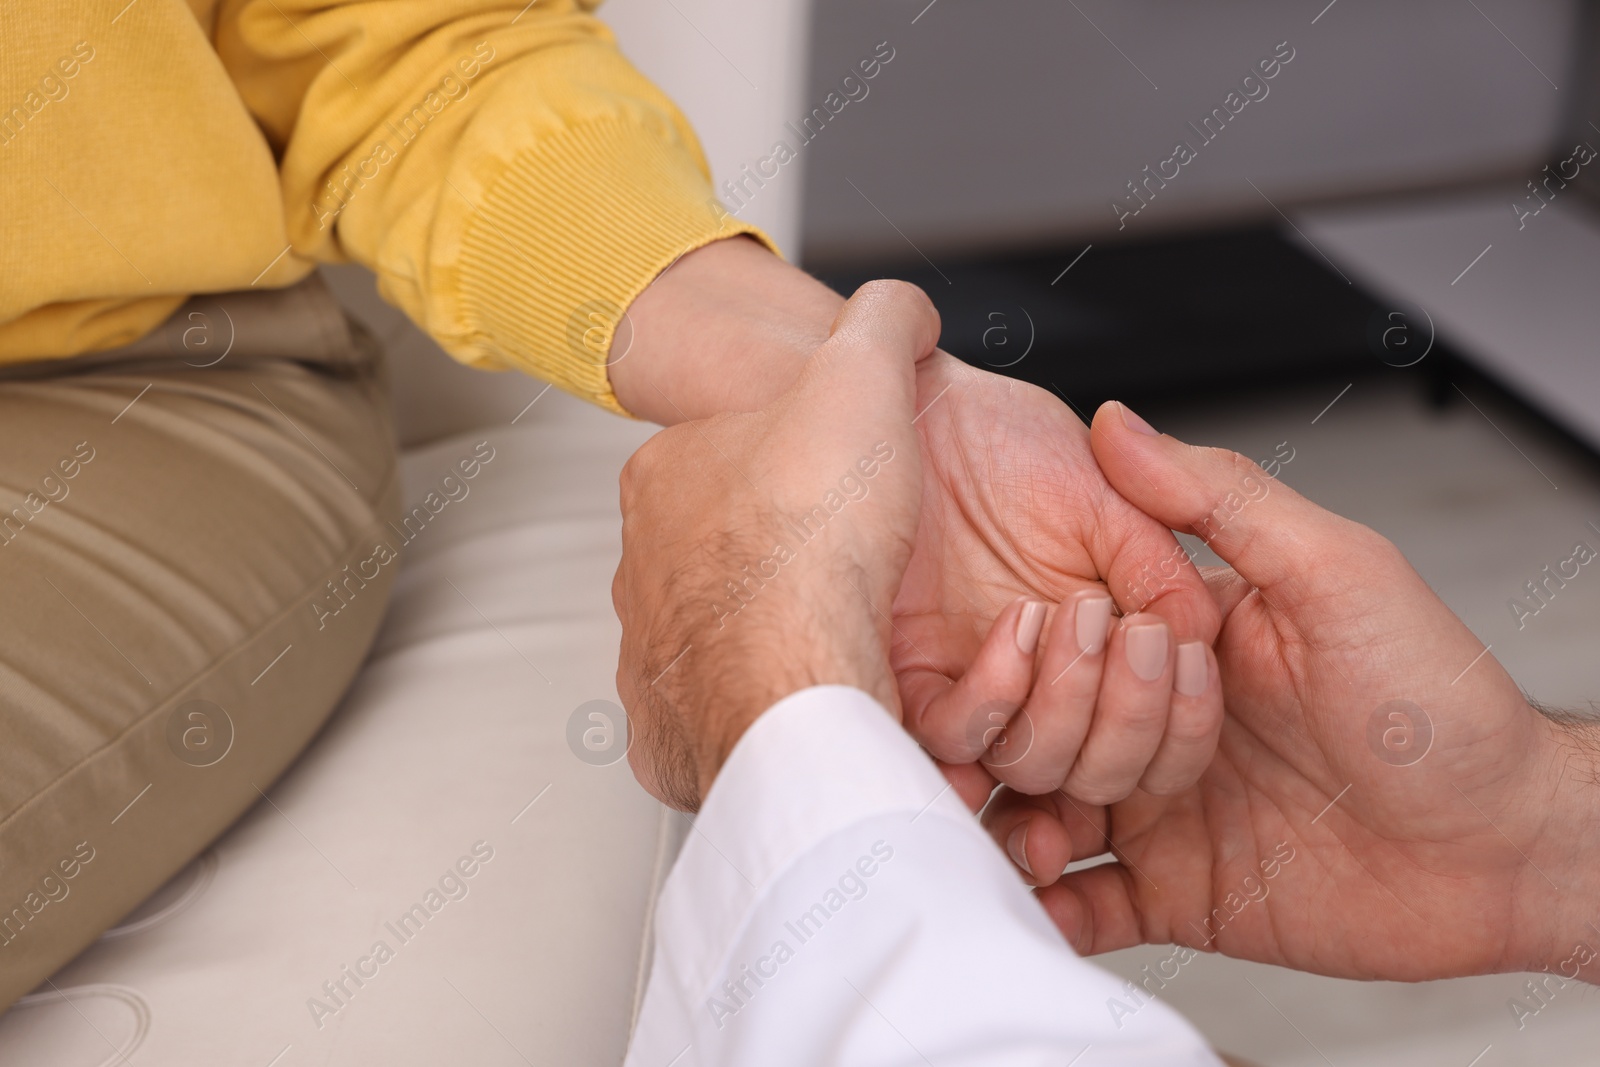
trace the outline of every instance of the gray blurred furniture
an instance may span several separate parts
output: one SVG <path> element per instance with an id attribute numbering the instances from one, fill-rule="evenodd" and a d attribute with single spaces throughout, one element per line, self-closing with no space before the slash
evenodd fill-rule
<path id="1" fill-rule="evenodd" d="M 1587 291 L 1600 269 L 1600 236 L 1593 205 L 1600 160 L 1545 182 L 1581 141 L 1600 148 L 1595 70 L 1596 8 L 1573 0 L 1418 0 L 1404 4 L 1238 0 L 1191 5 L 1081 0 L 1067 4 L 906 0 L 877 4 L 816 0 L 808 109 L 878 40 L 894 42 L 896 61 L 807 150 L 802 227 L 811 260 L 902 260 L 913 266 L 994 250 L 1064 249 L 1063 269 L 1078 249 L 1261 223 L 1276 225 L 1334 271 L 1414 318 L 1415 351 L 1436 335 L 1589 443 L 1600 448 L 1600 362 L 1592 358 L 1600 313 Z M 1208 144 L 1197 131 L 1204 119 L 1280 41 L 1294 49 L 1294 59 Z M 1169 182 L 1147 182 L 1180 138 L 1193 143 L 1199 156 Z M 1138 182 L 1150 203 L 1120 225 L 1113 201 L 1132 203 L 1128 182 Z M 1538 182 L 1549 207 L 1520 221 L 1512 204 L 1538 205 L 1529 183 Z"/>

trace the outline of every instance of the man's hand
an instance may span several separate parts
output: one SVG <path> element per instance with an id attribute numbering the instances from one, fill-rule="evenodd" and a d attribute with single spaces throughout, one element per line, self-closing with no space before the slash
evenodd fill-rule
<path id="1" fill-rule="evenodd" d="M 1085 807 L 1060 796 L 998 795 L 985 819 L 1000 842 L 1022 840 L 1032 870 L 1043 874 L 1111 847 L 1119 861 L 1074 872 L 1039 893 L 1054 919 L 1080 951 L 1100 952 L 1141 943 L 1174 943 L 1331 975 L 1365 979 L 1412 980 L 1543 967 L 1592 982 L 1599 978 L 1600 803 L 1594 728 L 1557 724 L 1531 708 L 1507 673 L 1386 540 L 1305 500 L 1235 453 L 1188 446 L 1155 432 L 1120 405 L 1103 406 L 1093 425 L 1094 452 L 1115 489 L 1161 522 L 1199 534 L 1232 566 L 1211 577 L 1225 622 L 1216 647 L 1228 712 L 1216 758 L 1196 788 L 1168 799 L 1140 793 L 1107 809 Z"/>
<path id="2" fill-rule="evenodd" d="M 898 701 L 887 658 L 889 613 L 911 552 L 919 515 L 921 472 L 914 426 L 915 362 L 932 351 L 939 333 L 938 316 L 922 292 L 899 282 L 865 285 L 839 314 L 831 336 L 806 363 L 794 385 L 762 410 L 686 423 L 661 432 L 637 452 L 622 471 L 623 557 L 613 584 L 613 599 L 624 630 L 617 686 L 635 732 L 628 756 L 636 774 L 651 794 L 681 809 L 694 810 L 744 729 L 775 701 L 802 688 L 827 682 L 857 686 L 897 713 Z"/>

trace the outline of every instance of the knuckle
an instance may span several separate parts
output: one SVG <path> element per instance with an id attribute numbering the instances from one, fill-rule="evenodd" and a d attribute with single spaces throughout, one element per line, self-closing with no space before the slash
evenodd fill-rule
<path id="1" fill-rule="evenodd" d="M 1066 793 L 1080 801 L 1093 806 L 1102 806 L 1116 803 L 1126 798 L 1131 792 L 1131 784 L 1120 784 L 1107 778 L 1085 774 L 1080 775 L 1075 772 L 1062 788 Z"/>
<path id="2" fill-rule="evenodd" d="M 619 474 L 619 504 L 625 519 L 632 510 L 637 500 L 639 488 L 639 468 L 636 454 L 625 463 Z"/>
<path id="3" fill-rule="evenodd" d="M 1185 751 L 1208 746 L 1217 732 L 1222 720 L 1222 709 L 1207 707 L 1199 712 L 1181 715 L 1175 713 L 1168 722 L 1165 738 L 1166 742 Z"/>
<path id="4" fill-rule="evenodd" d="M 937 729 L 926 732 L 918 741 L 937 759 L 943 762 L 956 764 L 973 762 L 983 755 L 983 750 L 971 744 L 957 731 L 946 729 Z"/>
<path id="5" fill-rule="evenodd" d="M 1054 792 L 1063 785 L 1065 778 L 1064 772 L 1038 761 L 1025 760 L 1013 766 L 994 769 L 995 777 L 1018 793 L 1030 796 L 1046 795 Z"/>
<path id="6" fill-rule="evenodd" d="M 1225 464 L 1232 475 L 1239 481 L 1249 478 L 1263 478 L 1267 477 L 1264 471 L 1255 461 L 1240 453 L 1223 448 L 1210 448 L 1213 458 Z"/>
<path id="7" fill-rule="evenodd" d="M 1198 775 L 1174 776 L 1166 773 L 1158 775 L 1147 775 L 1139 784 L 1139 788 L 1150 795 L 1158 797 L 1170 797 L 1184 792 L 1193 786 L 1198 779 Z"/>
<path id="8" fill-rule="evenodd" d="M 675 454 L 682 453 L 698 436 L 688 423 L 681 424 L 658 431 L 643 442 L 634 452 L 624 466 L 624 471 L 632 468 L 631 477 L 641 481 L 671 463 Z"/>
<path id="9" fill-rule="evenodd" d="M 1168 727 L 1169 715 L 1168 698 L 1164 693 L 1159 701 L 1152 699 L 1132 700 L 1106 714 L 1105 728 L 1108 732 L 1102 735 L 1104 740 L 1123 739 L 1122 744 L 1149 744 L 1154 747 L 1151 739 L 1160 737 Z"/>
<path id="10" fill-rule="evenodd" d="M 625 501 L 634 498 L 646 480 L 653 464 L 654 454 L 657 448 L 654 444 L 656 438 L 651 438 L 632 454 L 624 464 L 619 475 L 619 483 Z"/>
<path id="11" fill-rule="evenodd" d="M 950 708 L 929 707 L 912 735 L 936 758 L 944 762 L 953 764 L 970 763 L 980 758 L 986 750 L 981 730 L 975 730 L 950 713 Z"/>

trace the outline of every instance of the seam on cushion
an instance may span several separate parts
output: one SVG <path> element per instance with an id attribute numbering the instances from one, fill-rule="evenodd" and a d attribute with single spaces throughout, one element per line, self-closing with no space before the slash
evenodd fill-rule
<path id="1" fill-rule="evenodd" d="M 170 710 L 182 694 L 211 675 L 252 641 L 299 609 L 318 586 L 311 584 L 293 597 L 285 607 L 258 626 L 254 627 L 248 635 L 221 652 L 164 700 L 128 724 L 118 733 L 74 763 L 64 768 L 14 811 L 0 820 L 0 835 L 4 834 L 9 825 L 39 803 L 43 803 L 60 782 L 120 743 L 152 719 Z M 373 502 L 375 510 L 380 510 L 383 502 L 398 482 L 400 474 L 399 458 L 394 455 L 380 491 Z M 380 518 L 347 541 L 343 551 L 347 552 L 377 526 L 387 526 L 387 520 Z"/>
<path id="2" fill-rule="evenodd" d="M 673 811 L 662 804 L 659 814 L 656 847 L 639 948 L 634 993 L 628 1028 L 630 1043 L 639 1018 L 653 960 L 655 917 L 657 903 L 670 866 L 667 857 L 671 836 Z"/>

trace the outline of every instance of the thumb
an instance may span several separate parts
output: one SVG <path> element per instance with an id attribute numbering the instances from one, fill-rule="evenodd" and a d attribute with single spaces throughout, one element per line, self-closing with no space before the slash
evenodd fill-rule
<path id="1" fill-rule="evenodd" d="M 872 281 L 861 286 L 842 308 L 831 327 L 830 338 L 808 359 L 787 398 L 792 406 L 828 413 L 827 423 L 873 427 L 908 425 L 915 405 L 915 364 L 933 351 L 941 328 L 938 313 L 920 287 L 897 281 Z"/>
<path id="2" fill-rule="evenodd" d="M 1299 582 L 1316 582 L 1319 576 L 1340 573 L 1338 565 L 1370 531 L 1311 502 L 1266 473 L 1250 459 L 1227 449 L 1193 446 L 1158 432 L 1119 401 L 1101 405 L 1090 428 L 1095 457 L 1110 484 L 1131 504 L 1173 529 L 1195 534 L 1251 584 L 1264 590 Z"/>

